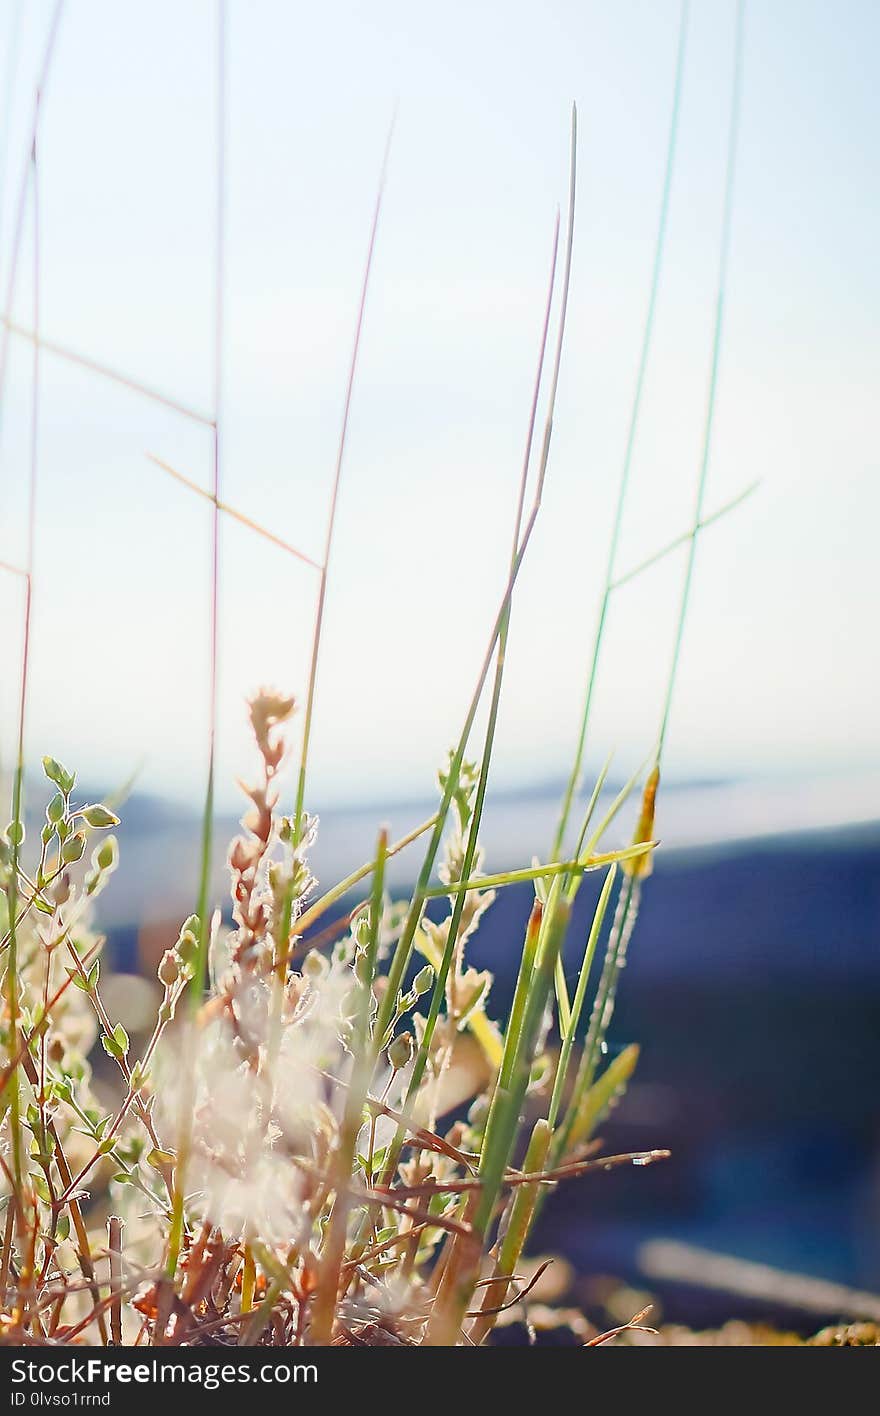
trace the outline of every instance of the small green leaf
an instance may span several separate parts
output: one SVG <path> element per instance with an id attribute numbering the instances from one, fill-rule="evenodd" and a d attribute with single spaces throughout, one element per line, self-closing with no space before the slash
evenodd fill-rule
<path id="1" fill-rule="evenodd" d="M 175 1159 L 174 1154 L 168 1151 L 157 1148 L 152 1148 L 146 1156 L 146 1162 L 156 1169 L 160 1169 L 164 1166 L 172 1164 Z"/>
<path id="2" fill-rule="evenodd" d="M 37 1194 L 44 1204 L 51 1205 L 51 1196 L 47 1182 L 44 1176 L 40 1175 L 31 1175 L 31 1181 L 34 1189 Z"/>
<path id="3" fill-rule="evenodd" d="M 119 1043 L 113 1037 L 102 1034 L 101 1039 L 101 1043 L 106 1053 L 110 1056 L 117 1060 L 121 1060 L 124 1056 L 123 1050 Z"/>
<path id="4" fill-rule="evenodd" d="M 31 1175 L 31 1183 L 44 1205 L 51 1205 L 52 1200 L 50 1189 L 45 1181 L 45 1175 Z"/>
<path id="5" fill-rule="evenodd" d="M 44 1205 L 51 1205 L 52 1199 L 50 1189 L 45 1181 L 45 1175 L 31 1175 L 31 1183 Z"/>
<path id="6" fill-rule="evenodd" d="M 97 982 L 97 974 L 94 968 L 88 976 L 85 976 L 79 971 L 73 967 L 67 967 L 66 971 L 74 986 L 84 992 L 90 992 Z"/>
<path id="7" fill-rule="evenodd" d="M 126 1055 L 129 1049 L 129 1036 L 121 1023 L 115 1026 L 113 1030 L 113 1036 L 121 1050 L 122 1054 Z"/>

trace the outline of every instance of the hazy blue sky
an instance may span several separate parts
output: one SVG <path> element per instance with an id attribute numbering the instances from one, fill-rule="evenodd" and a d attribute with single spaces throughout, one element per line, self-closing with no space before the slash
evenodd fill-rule
<path id="1" fill-rule="evenodd" d="M 385 132 L 395 99 L 399 108 L 356 392 L 327 617 L 314 755 L 317 797 L 366 797 L 382 779 L 395 791 L 422 791 L 460 723 L 503 584 L 555 209 L 566 196 L 569 103 L 577 99 L 581 129 L 578 221 L 568 336 L 545 505 L 517 598 L 499 751 L 498 780 L 529 781 L 564 768 L 573 743 L 645 310 L 671 100 L 678 4 L 655 2 L 301 5 L 230 0 L 228 250 L 223 479 L 225 496 L 315 556 L 320 552 L 357 297 Z M 725 339 L 708 501 L 710 510 L 758 476 L 760 492 L 703 540 L 670 737 L 668 764 L 677 774 L 855 769 L 878 765 L 877 574 L 880 185 L 878 175 L 880 6 L 853 1 L 751 0 L 747 14 L 743 113 Z M 210 434 L 48 357 L 44 357 L 30 755 L 49 751 L 114 781 L 145 757 L 144 786 L 189 792 L 203 775 L 209 508 L 147 463 L 151 451 L 208 485 Z M 43 333 L 209 410 L 213 316 L 215 84 L 213 4 L 68 0 L 40 130 L 41 322 Z M 624 568 L 690 523 L 707 381 L 732 62 L 734 0 L 694 0 L 667 254 L 621 556 Z M 241 701 L 260 680 L 304 690 L 315 576 L 229 524 L 224 527 L 220 771 L 223 782 L 249 767 Z M 683 565 L 678 556 L 620 595 L 612 607 L 591 759 L 617 747 L 622 771 L 646 754 L 655 730 Z M 3 0 L 0 20 L 5 53 L 18 33 L 2 188 L 3 282 L 32 88 L 51 5 Z M 31 353 L 14 341 L 0 467 L 0 557 L 21 557 Z M 2 748 L 11 751 L 21 587 L 3 577 Z M 29 225 L 14 309 L 30 324 L 34 285 Z"/>

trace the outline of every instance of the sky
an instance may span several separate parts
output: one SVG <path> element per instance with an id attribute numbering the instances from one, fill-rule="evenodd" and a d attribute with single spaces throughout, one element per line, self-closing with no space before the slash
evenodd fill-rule
<path id="1" fill-rule="evenodd" d="M 556 210 L 566 203 L 570 106 L 579 110 L 577 219 L 569 316 L 544 504 L 516 593 L 495 779 L 511 787 L 562 775 L 571 757 L 599 602 L 649 289 L 672 96 L 679 5 L 662 0 L 414 5 L 395 3 L 299 5 L 229 0 L 220 472 L 224 499 L 320 559 L 357 305 L 381 160 L 392 112 L 396 118 L 352 410 L 329 583 L 312 758 L 316 802 L 424 795 L 462 721 L 504 585 Z M 742 114 L 723 343 L 706 504 L 709 512 L 759 478 L 756 494 L 702 536 L 667 746 L 666 768 L 677 778 L 860 775 L 878 768 L 877 572 L 880 187 L 876 149 L 880 96 L 869 60 L 880 44 L 880 8 L 857 0 L 750 0 L 746 14 Z M 206 488 L 211 478 L 211 431 L 45 353 L 40 360 L 33 630 L 27 736 L 29 762 L 50 751 L 108 790 L 138 769 L 143 788 L 194 799 L 205 781 L 211 506 L 155 469 L 152 453 Z M 53 339 L 211 415 L 214 397 L 217 106 L 216 5 L 68 0 L 38 125 L 38 235 L 29 199 L 12 308 L 17 321 Z M 698 0 L 691 8 L 668 238 L 619 558 L 623 570 L 690 526 L 703 432 L 718 266 L 735 16 L 733 0 Z M 222 528 L 218 781 L 223 802 L 252 767 L 243 701 L 262 682 L 305 694 L 317 575 L 226 519 Z M 685 564 L 681 551 L 613 597 L 587 756 L 626 776 L 653 746 Z M 15 209 L 51 4 L 8 0 L 0 9 L 3 141 L 0 147 L 0 291 L 7 290 Z M 19 565 L 25 552 L 33 383 L 32 349 L 12 336 L 0 442 L 0 558 Z M 7 763 L 14 751 L 22 582 L 0 573 L 5 670 L 0 679 L 0 748 Z"/>

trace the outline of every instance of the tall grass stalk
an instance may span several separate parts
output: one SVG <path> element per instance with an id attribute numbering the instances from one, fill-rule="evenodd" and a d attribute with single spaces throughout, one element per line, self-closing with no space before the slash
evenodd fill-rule
<path id="1" fill-rule="evenodd" d="M 213 403 L 209 591 L 207 775 L 203 812 L 200 868 L 198 888 L 199 947 L 191 1006 L 198 1008 L 207 972 L 210 883 L 212 857 L 215 780 L 219 643 L 221 440 L 225 322 L 224 288 L 226 231 L 226 113 L 227 91 L 226 68 L 226 0 L 217 0 L 216 57 L 217 112 L 214 304 L 215 324 L 213 347 Z"/>
<path id="2" fill-rule="evenodd" d="M 47 87 L 55 53 L 58 33 L 64 8 L 64 0 L 56 0 L 51 19 L 35 88 L 31 124 L 24 156 L 16 204 L 8 270 L 7 269 L 3 324 L 0 333 L 0 409 L 2 409 L 6 384 L 9 338 L 16 291 L 27 209 L 28 195 L 32 182 L 33 153 L 37 140 L 41 108 Z"/>
<path id="3" fill-rule="evenodd" d="M 554 234 L 550 276 L 539 348 L 538 366 L 533 388 L 514 527 L 514 539 L 507 587 L 494 624 L 479 676 L 456 748 L 451 755 L 436 823 L 423 863 L 413 900 L 389 973 L 389 984 L 379 1021 L 387 1027 L 394 998 L 410 960 L 414 938 L 427 896 L 428 885 L 452 800 L 457 789 L 463 759 L 497 645 L 496 669 L 479 779 L 477 801 L 468 836 L 465 876 L 473 864 L 499 707 L 513 590 L 538 516 L 546 474 L 563 345 L 573 249 L 577 127 L 577 113 L 573 105 L 570 158 L 569 210 L 562 299 L 552 380 L 534 495 L 526 525 L 522 525 L 528 474 L 546 350 L 555 281 L 559 231 L 558 214 Z M 449 931 L 450 941 L 441 968 L 444 983 L 456 942 L 460 913 L 458 908 Z M 433 1025 L 443 985 L 438 974 L 432 1001 Z M 422 1047 L 416 1064 L 423 1069 L 426 1049 Z"/>
<path id="4" fill-rule="evenodd" d="M 577 109 L 572 106 L 567 230 L 557 339 L 536 485 L 535 504 L 540 505 L 547 468 L 564 341 L 573 256 L 577 165 Z M 468 826 L 467 840 L 461 871 L 462 880 L 468 882 L 475 861 L 499 712 L 510 624 L 512 586 L 498 626 L 496 664 L 474 804 Z M 405 1118 L 423 1078 L 459 934 L 465 903 L 465 891 L 460 891 L 454 900 L 444 953 L 436 974 L 427 1020 L 417 1053 L 404 1107 Z M 520 540 L 538 404 L 541 386 L 555 279 L 558 239 L 558 219 L 553 246 L 553 256 L 523 458 L 514 526 L 509 575 L 514 577 Z M 389 1154 L 389 1169 L 396 1163 L 404 1132 L 400 1127 Z"/>
<path id="5" fill-rule="evenodd" d="M 480 1158 L 479 1173 L 480 1186 L 468 1211 L 470 1233 L 464 1238 L 456 1238 L 427 1329 L 426 1342 L 435 1345 L 455 1345 L 477 1280 L 484 1244 L 517 1137 L 541 1023 L 552 991 L 556 964 L 569 924 L 570 907 L 561 895 L 561 883 L 557 880 L 552 888 L 545 918 L 541 921 L 536 959 L 525 1001 L 521 1027 L 509 1068 L 509 1084 L 496 1086 Z"/>
<path id="6" fill-rule="evenodd" d="M 662 704 L 653 768 L 646 786 L 642 818 L 636 830 L 636 839 L 653 836 L 655 802 L 691 594 L 698 536 L 701 530 L 726 511 L 740 504 L 751 488 L 720 509 L 715 517 L 704 517 L 704 504 L 714 425 L 732 227 L 734 184 L 740 123 L 745 0 L 738 0 L 735 24 L 734 52 L 719 261 L 710 365 L 701 454 L 697 472 L 693 526 L 678 543 L 687 545 L 686 560 L 664 700 Z M 618 901 L 593 1012 L 569 1110 L 555 1143 L 555 1155 L 561 1155 L 569 1144 L 577 1116 L 594 1081 L 597 1066 L 613 1014 L 617 983 L 639 912 L 643 878 L 649 871 L 649 861 L 634 864 L 627 871 Z M 633 574 L 650 567 L 670 548 L 665 548 L 638 566 Z"/>
<path id="7" fill-rule="evenodd" d="M 299 847 L 305 828 L 305 797 L 314 708 L 328 581 L 334 538 L 337 511 L 362 334 L 395 122 L 393 115 L 385 144 L 373 213 L 359 299 L 328 513 L 316 606 L 292 827 L 293 851 Z M 285 893 L 283 919 L 276 961 L 276 980 L 273 1028 L 273 1051 L 277 1043 L 277 1033 L 280 1019 L 281 989 L 289 960 L 289 944 L 295 901 L 292 874 Z"/>
<path id="8" fill-rule="evenodd" d="M 496 648 L 507 634 L 512 593 L 539 513 L 549 447 L 552 407 L 547 418 L 535 492 L 529 516 L 511 561 L 507 586 L 494 622 L 489 642 L 457 745 L 450 757 L 435 826 L 431 835 L 407 918 L 389 970 L 388 989 L 379 1014 L 380 1033 L 388 1026 L 396 994 L 400 987 L 412 954 L 413 943 L 427 897 L 427 891 L 450 808 L 459 783 L 459 776 L 470 736 Z M 521 478 L 515 530 L 520 529 L 533 430 L 543 368 L 555 279 L 559 225 L 558 216 L 554 233 L 550 277 L 527 438 L 527 449 Z M 504 654 L 498 654 L 493 692 L 496 716 L 500 693 L 504 662 Z M 467 848 L 472 864 L 476 838 L 471 830 Z M 494 737 L 495 719 L 490 715 L 488 732 Z M 486 758 L 481 766 L 481 782 L 485 783 Z M 562 332 L 560 328 L 557 349 L 561 358 Z M 573 144 L 576 134 L 576 119 L 573 114 Z M 570 249 L 566 257 L 566 266 L 570 264 Z M 441 991 L 435 987 L 435 998 Z"/>
<path id="9" fill-rule="evenodd" d="M 720 252 L 715 305 L 710 372 L 705 411 L 703 439 L 695 496 L 694 531 L 689 540 L 673 649 L 658 737 L 657 760 L 659 766 L 665 744 L 691 592 L 698 537 L 697 532 L 701 525 L 713 437 L 720 357 L 721 353 L 734 204 L 733 200 L 740 125 L 745 13 L 745 0 L 737 0 L 734 47 L 734 59 L 725 176 Z"/>
<path id="10" fill-rule="evenodd" d="M 189 997 L 190 1016 L 194 1022 L 203 996 L 207 973 L 210 936 L 210 895 L 213 852 L 219 643 L 221 442 L 224 349 L 226 209 L 226 114 L 227 92 L 226 63 L 226 0 L 216 0 L 216 100 L 215 245 L 214 290 L 215 323 L 213 345 L 213 398 L 208 640 L 208 704 L 206 789 L 203 806 L 197 904 L 198 940 L 193 982 Z M 183 1243 L 185 1224 L 185 1193 L 191 1141 L 189 1104 L 181 1108 L 182 1123 L 178 1144 L 178 1163 L 175 1169 L 166 1273 L 173 1280 Z M 184 1076 L 193 1079 L 193 1069 L 187 1065 Z"/>
<path id="11" fill-rule="evenodd" d="M 389 972 L 388 988 L 379 1015 L 379 1035 L 388 1025 L 395 998 L 411 956 L 414 939 L 428 895 L 428 885 L 449 810 L 458 785 L 460 771 L 493 656 L 498 646 L 493 692 L 478 785 L 477 808 L 471 820 L 466 850 L 464 876 L 468 875 L 473 862 L 500 699 L 512 594 L 539 511 L 549 455 L 553 413 L 561 360 L 573 245 L 577 120 L 574 106 L 572 112 L 569 213 L 562 300 L 553 376 L 533 502 L 525 527 L 520 534 L 536 413 L 541 383 L 555 280 L 559 227 L 558 216 L 554 236 L 550 278 L 529 420 L 515 522 L 514 546 L 506 590 L 492 629 L 490 640 L 457 746 L 451 756 L 436 824 L 427 850 L 412 903 Z M 457 937 L 462 907 L 456 901 L 447 944 L 435 984 L 427 1026 L 428 1044 L 420 1046 L 415 1067 L 421 1079 Z M 399 1132 L 392 1148 L 392 1156 L 398 1151 L 402 1136 Z"/>
<path id="12" fill-rule="evenodd" d="M 40 368 L 39 347 L 35 343 L 33 352 L 31 413 L 22 641 L 22 653 L 19 680 L 18 727 L 13 786 L 11 832 L 11 867 L 8 901 L 9 946 L 7 969 L 7 982 L 11 1056 L 17 1056 L 19 1049 L 19 1026 L 18 881 L 21 869 L 21 846 L 24 835 L 23 800 L 25 761 L 25 742 L 30 664 L 38 460 Z M 27 1190 L 24 1184 L 18 1071 L 14 1070 L 8 1083 L 15 1203 L 19 1241 L 23 1240 L 26 1229 Z M 40 234 L 37 150 L 41 97 L 39 89 L 35 101 L 33 132 L 29 166 L 32 196 L 33 250 L 33 317 L 35 329 L 39 329 L 40 309 Z"/>
<path id="13" fill-rule="evenodd" d="M 32 364 L 32 405 L 25 566 L 12 568 L 14 572 L 23 573 L 24 593 L 21 664 L 19 674 L 18 730 L 12 794 L 12 863 L 9 904 L 9 950 L 6 981 L 11 1035 L 10 1052 L 15 1057 L 19 1051 L 18 968 L 18 882 L 23 824 L 23 801 L 26 725 L 31 633 L 38 446 L 39 392 L 39 353 L 35 343 Z M 5 390 L 9 334 L 7 321 L 11 318 L 23 242 L 28 196 L 31 192 L 33 216 L 33 315 L 35 331 L 39 329 L 40 250 L 37 148 L 42 104 L 53 59 L 64 0 L 57 0 L 52 16 L 35 91 L 28 147 L 24 158 L 15 215 L 5 297 L 5 319 L 0 338 L 0 414 Z M 8 1081 L 12 1137 L 13 1170 L 16 1192 L 14 1208 L 19 1226 L 24 1222 L 18 1072 L 14 1069 Z"/>
<path id="14" fill-rule="evenodd" d="M 338 501 L 347 442 L 348 430 L 369 288 L 395 123 L 392 117 L 385 145 L 371 227 L 359 301 L 334 472 L 321 566 L 310 662 L 293 824 L 295 845 L 299 842 L 302 829 L 308 763 L 327 588 L 334 538 Z"/>
<path id="15" fill-rule="evenodd" d="M 571 769 L 563 797 L 551 854 L 556 858 L 561 852 L 574 798 L 581 778 L 590 717 L 608 611 L 612 592 L 624 513 L 630 481 L 632 461 L 655 322 L 658 295 L 665 251 L 670 201 L 677 148 L 689 11 L 689 0 L 682 0 L 679 17 L 676 64 L 667 145 L 665 169 L 654 249 L 653 267 L 623 462 L 618 489 L 605 576 L 586 687 L 580 727 Z"/>

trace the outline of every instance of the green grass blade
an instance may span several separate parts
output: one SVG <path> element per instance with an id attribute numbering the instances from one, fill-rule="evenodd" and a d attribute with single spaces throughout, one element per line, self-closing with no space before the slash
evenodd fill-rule
<path id="1" fill-rule="evenodd" d="M 562 1100 L 576 1032 L 585 999 L 588 980 L 596 947 L 602 928 L 608 903 L 615 879 L 616 867 L 612 865 L 606 877 L 594 914 L 586 946 L 575 994 L 567 1024 L 561 1022 L 562 1042 L 548 1112 L 548 1121 L 551 1127 L 555 1127 Z"/>
<path id="2" fill-rule="evenodd" d="M 665 172 L 659 211 L 650 288 L 626 444 L 609 547 L 605 581 L 594 639 L 578 739 L 571 771 L 564 794 L 551 854 L 554 859 L 560 854 L 575 794 L 578 790 L 586 746 L 588 729 L 617 558 L 625 504 L 629 487 L 632 461 L 654 328 L 658 293 L 666 243 L 670 202 L 679 126 L 689 8 L 689 0 L 682 0 L 679 21 L 675 74 L 667 144 Z"/>

